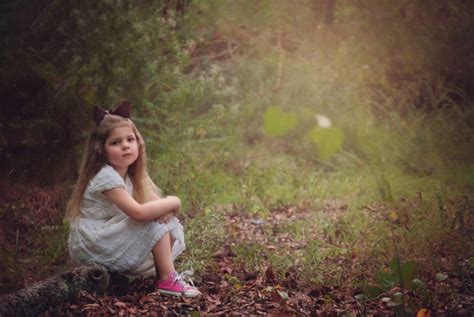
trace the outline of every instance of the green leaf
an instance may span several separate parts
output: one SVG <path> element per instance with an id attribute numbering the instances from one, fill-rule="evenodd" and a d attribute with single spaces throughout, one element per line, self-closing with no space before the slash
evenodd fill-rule
<path id="1" fill-rule="evenodd" d="M 277 292 L 283 300 L 288 300 L 289 298 L 289 296 L 287 292 L 283 291 L 277 290 Z"/>
<path id="2" fill-rule="evenodd" d="M 265 112 L 263 116 L 264 122 L 264 130 L 267 135 L 272 136 L 284 136 L 288 134 L 290 130 L 294 128 L 297 123 L 297 119 L 295 115 L 290 113 L 286 113 L 282 111 L 279 107 L 271 106 Z"/>
<path id="3" fill-rule="evenodd" d="M 414 276 L 417 267 L 416 263 L 412 262 L 408 262 L 402 265 L 401 264 L 401 269 L 403 284 L 404 288 L 411 289 Z"/>
<path id="4" fill-rule="evenodd" d="M 327 160 L 341 149 L 343 142 L 344 138 L 344 134 L 342 130 L 338 128 L 323 128 L 315 127 L 310 131 L 309 135 L 311 140 L 317 145 L 319 158 L 322 160 Z"/>
<path id="5" fill-rule="evenodd" d="M 363 288 L 363 289 L 364 294 L 370 299 L 375 298 L 379 295 L 384 291 L 381 287 L 373 285 L 368 285 Z"/>
<path id="6" fill-rule="evenodd" d="M 365 297 L 365 295 L 361 293 L 362 294 L 358 294 L 354 296 L 355 299 L 359 301 L 363 301 L 367 299 L 368 299 L 366 295 Z"/>
<path id="7" fill-rule="evenodd" d="M 412 262 L 408 262 L 404 264 L 400 264 L 400 269 L 398 268 L 397 261 L 395 258 L 390 264 L 391 272 L 392 270 L 393 275 L 398 277 L 399 282 L 403 283 L 403 287 L 409 289 L 411 288 L 413 279 L 414 278 L 414 274 L 417 267 L 416 263 Z"/>
<path id="8" fill-rule="evenodd" d="M 191 317 L 199 317 L 200 315 L 201 314 L 197 311 L 192 311 L 190 314 Z"/>
<path id="9" fill-rule="evenodd" d="M 399 273 L 397 262 L 397 258 L 394 258 L 389 264 L 390 269 L 393 274 L 397 276 Z"/>
<path id="10" fill-rule="evenodd" d="M 403 295 L 401 292 L 397 292 L 393 294 L 393 302 L 398 303 L 398 304 L 402 303 Z"/>
<path id="11" fill-rule="evenodd" d="M 382 272 L 380 272 L 377 276 L 377 284 L 382 288 L 385 290 L 391 289 L 391 288 L 397 284 L 398 280 L 398 276 L 394 275 L 390 273 Z"/>
<path id="12" fill-rule="evenodd" d="M 448 277 L 449 276 L 441 273 L 437 273 L 435 277 L 436 279 L 436 281 L 440 282 L 446 280 Z"/>
<path id="13" fill-rule="evenodd" d="M 426 286 L 424 282 L 419 279 L 413 279 L 412 284 L 415 288 L 425 288 Z"/>
<path id="14" fill-rule="evenodd" d="M 401 304 L 391 301 L 386 303 L 388 307 L 393 308 L 398 306 Z"/>

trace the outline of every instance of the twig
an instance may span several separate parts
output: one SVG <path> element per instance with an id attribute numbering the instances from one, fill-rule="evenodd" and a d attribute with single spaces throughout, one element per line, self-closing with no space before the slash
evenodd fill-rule
<path id="1" fill-rule="evenodd" d="M 231 307 L 221 311 L 218 311 L 218 313 L 222 315 L 235 309 L 235 307 Z M 241 310 L 246 308 L 251 305 L 255 303 L 255 302 L 253 299 L 252 301 L 242 306 L 239 306 L 239 310 L 241 311 Z M 212 310 L 208 312 L 206 313 L 209 314 Z M 215 310 L 214 308 L 213 310 Z"/>
<path id="2" fill-rule="evenodd" d="M 376 212 L 377 210 L 374 208 L 370 206 L 366 205 L 362 206 L 362 209 L 366 209 L 372 212 Z"/>

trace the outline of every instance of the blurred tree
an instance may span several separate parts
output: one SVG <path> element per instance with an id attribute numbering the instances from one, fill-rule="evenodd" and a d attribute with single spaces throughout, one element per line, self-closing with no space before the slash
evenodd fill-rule
<path id="1" fill-rule="evenodd" d="M 191 0 L 164 0 L 162 5 L 161 10 L 162 15 L 166 17 L 169 16 L 170 12 L 174 12 L 178 15 L 176 16 L 181 16 L 185 13 L 186 9 L 190 4 Z"/>
<path id="2" fill-rule="evenodd" d="M 84 138 L 84 133 L 91 124 L 89 117 L 91 107 L 96 103 L 109 108 L 121 98 L 130 99 L 135 107 L 133 114 L 154 118 L 157 110 L 155 103 L 167 84 L 160 76 L 173 78 L 167 75 L 178 70 L 184 56 L 179 51 L 176 29 L 178 25 L 176 18 L 164 19 L 161 15 L 162 1 L 154 0 L 137 2 L 124 0 L 118 1 L 39 1 L 17 0 L 1 7 L 3 37 L 0 41 L 2 46 L 0 70 L 2 75 L 0 86 L 0 96 L 3 108 L 0 114 L 1 131 L 0 148 L 2 163 L 0 172 L 11 177 L 28 176 L 42 176 L 54 166 L 54 177 L 48 174 L 48 179 L 71 177 L 70 169 L 74 169 L 79 158 L 75 155 Z M 178 1 L 179 10 L 184 10 L 185 1 Z"/>
<path id="3" fill-rule="evenodd" d="M 336 0 L 313 0 L 312 5 L 313 11 L 318 25 L 323 25 L 327 27 L 331 27 L 334 21 L 336 2 Z"/>
<path id="4" fill-rule="evenodd" d="M 352 37 L 357 39 L 359 50 L 364 51 L 366 55 L 376 58 L 372 64 L 378 63 L 384 67 L 385 71 L 384 76 L 392 87 L 399 89 L 397 94 L 412 95 L 408 103 L 424 109 L 434 106 L 428 96 L 435 83 L 440 82 L 453 91 L 450 97 L 455 98 L 459 103 L 459 93 L 474 97 L 474 71 L 473 56 L 474 39 L 471 35 L 474 31 L 474 2 L 457 0 L 449 1 L 420 0 L 406 1 L 393 1 L 353 0 L 338 3 L 336 8 L 337 22 L 344 30 L 346 39 Z M 376 79 L 380 82 L 380 77 Z"/>
<path id="5" fill-rule="evenodd" d="M 46 1 L 14 0 L 0 3 L 1 63 L 0 97 L 2 101 L 0 116 L 0 130 L 1 174 L 14 176 L 38 174 L 48 166 L 55 166 L 57 177 L 66 177 L 77 159 L 74 153 L 84 138 L 83 133 L 90 124 L 89 111 L 92 105 L 100 104 L 108 108 L 122 98 L 130 99 L 142 121 L 155 127 L 172 113 L 184 110 L 196 98 L 184 88 L 174 101 L 167 97 L 177 87 L 183 84 L 182 72 L 188 57 L 181 44 L 183 39 L 194 35 L 204 40 L 193 42 L 191 46 L 200 46 L 208 38 L 219 39 L 219 48 L 228 51 L 227 57 L 243 52 L 265 72 L 265 81 L 259 81 L 259 95 L 269 90 L 267 101 L 291 109 L 304 87 L 300 84 L 285 96 L 281 89 L 288 83 L 291 61 L 297 60 L 306 65 L 303 69 L 316 72 L 319 63 L 332 60 L 343 65 L 327 71 L 328 76 L 320 79 L 328 94 L 344 85 L 359 84 L 377 92 L 385 99 L 393 98 L 395 107 L 414 106 L 429 112 L 428 107 L 443 107 L 449 99 L 464 94 L 474 96 L 474 65 L 473 61 L 474 1 L 405 0 L 401 1 L 382 0 L 218 1 L 162 0 Z M 435 99 L 429 97 L 436 85 L 445 87 L 451 96 Z M 359 81 L 349 79 L 353 69 L 361 70 Z M 257 87 L 252 83 L 242 81 L 242 87 L 249 90 Z M 199 62 L 205 65 L 210 59 L 200 55 Z M 199 20 L 201 26 L 193 29 L 193 23 Z"/>

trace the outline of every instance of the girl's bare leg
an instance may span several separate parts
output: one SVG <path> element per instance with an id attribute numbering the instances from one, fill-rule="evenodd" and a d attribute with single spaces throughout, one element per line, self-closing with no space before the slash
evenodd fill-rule
<path id="1" fill-rule="evenodd" d="M 172 249 L 175 239 L 174 238 L 170 236 L 170 245 L 171 249 Z"/>
<path id="2" fill-rule="evenodd" d="M 172 259 L 171 244 L 171 238 L 169 232 L 166 232 L 163 236 L 155 245 L 152 250 L 157 276 L 157 278 L 159 273 L 159 279 L 162 280 L 166 279 L 170 275 L 168 274 L 175 271 L 174 264 Z"/>

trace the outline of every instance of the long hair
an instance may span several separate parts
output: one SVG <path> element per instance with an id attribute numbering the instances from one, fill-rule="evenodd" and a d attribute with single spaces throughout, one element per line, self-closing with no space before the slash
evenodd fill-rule
<path id="1" fill-rule="evenodd" d="M 105 143 L 111 132 L 118 127 L 128 126 L 132 129 L 136 137 L 138 145 L 138 156 L 136 160 L 128 169 L 128 175 L 133 185 L 133 196 L 140 204 L 155 199 L 157 195 L 160 196 L 160 190 L 151 179 L 148 173 L 147 169 L 146 146 L 143 138 L 133 122 L 129 119 L 117 115 L 107 114 L 97 126 L 93 130 L 88 141 L 84 155 L 80 166 L 79 177 L 72 195 L 67 207 L 66 216 L 70 221 L 80 214 L 80 207 L 84 193 L 90 181 L 108 161 L 105 149 Z"/>

